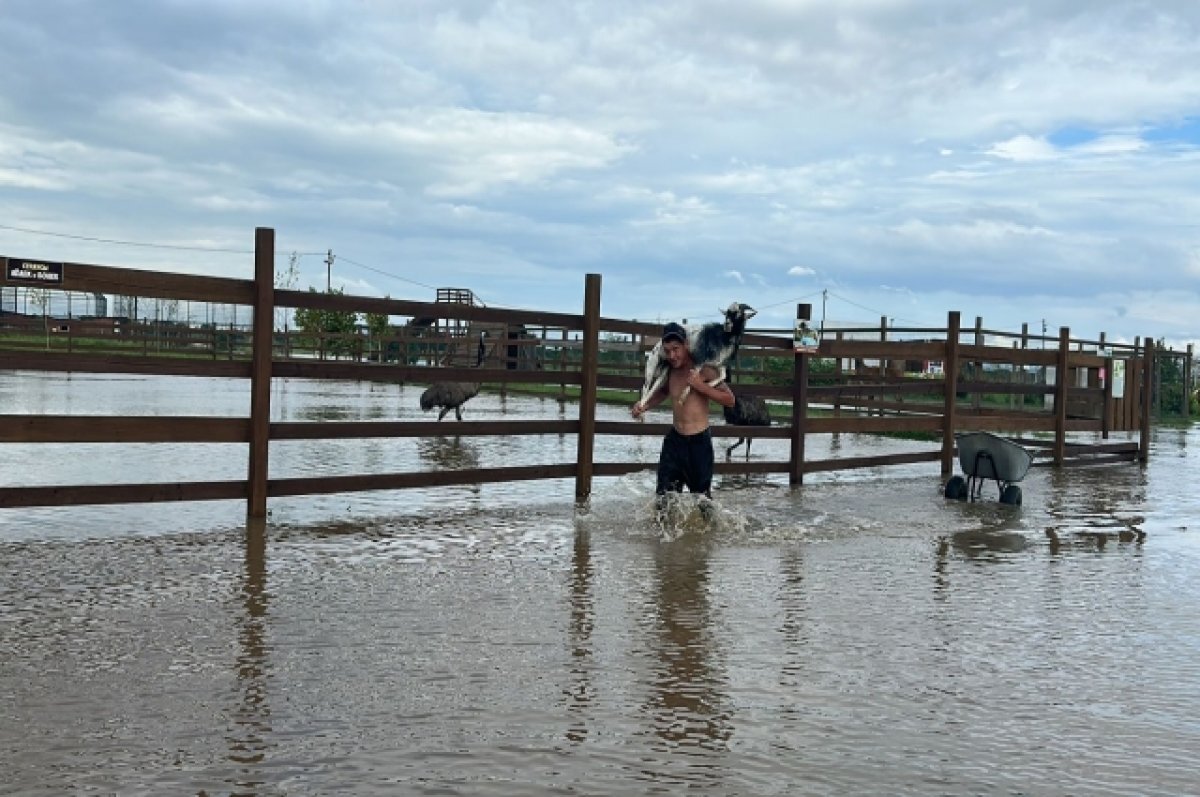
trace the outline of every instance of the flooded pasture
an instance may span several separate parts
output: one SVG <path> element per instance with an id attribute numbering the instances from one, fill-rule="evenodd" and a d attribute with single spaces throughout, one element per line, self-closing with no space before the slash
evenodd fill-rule
<path id="1" fill-rule="evenodd" d="M 577 507 L 569 479 L 271 500 L 267 522 L 247 525 L 241 502 L 0 510 L 0 793 L 13 795 L 642 794 L 695 790 L 707 794 L 1178 794 L 1194 791 L 1194 751 L 1200 744 L 1200 557 L 1195 427 L 1154 429 L 1150 463 L 1029 472 L 1022 506 L 944 501 L 936 463 L 811 476 L 796 490 L 781 476 L 717 477 L 715 519 L 705 520 L 686 502 L 664 527 L 653 506 L 655 438 L 597 438 L 597 460 L 642 459 L 647 472 L 596 481 L 590 502 Z M 442 438 L 273 442 L 271 477 L 574 462 L 574 437 L 480 438 L 454 436 L 451 419 Z M 0 413 L 246 415 L 249 388 L 233 380 L 48 375 L 0 372 Z M 0 445 L 0 486 L 245 478 L 245 445 Z M 281 380 L 271 399 L 277 420 L 417 419 L 420 387 Z M 574 417 L 575 406 L 548 399 L 482 394 L 466 406 L 466 418 Z M 807 441 L 812 458 L 927 448 L 931 445 L 845 435 Z M 758 440 L 753 459 L 786 459 L 787 441 Z M 602 418 L 627 418 L 624 407 L 601 407 Z"/>

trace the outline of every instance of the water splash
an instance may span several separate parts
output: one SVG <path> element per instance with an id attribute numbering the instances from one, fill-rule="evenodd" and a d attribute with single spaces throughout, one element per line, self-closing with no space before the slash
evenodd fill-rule
<path id="1" fill-rule="evenodd" d="M 662 541 L 671 542 L 689 534 L 702 535 L 744 531 L 746 524 L 746 518 L 731 507 L 723 506 L 719 501 L 704 495 L 673 492 L 655 496 L 645 504 L 644 512 L 650 517 L 650 522 Z"/>

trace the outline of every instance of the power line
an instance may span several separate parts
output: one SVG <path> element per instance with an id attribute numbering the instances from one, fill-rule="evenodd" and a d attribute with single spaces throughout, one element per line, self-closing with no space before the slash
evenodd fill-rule
<path id="1" fill-rule="evenodd" d="M 432 290 L 437 290 L 436 287 L 389 272 L 358 262 L 343 255 L 337 255 L 338 259 L 342 262 L 348 263 L 359 268 L 384 276 Z"/>
<path id="2" fill-rule="evenodd" d="M 812 293 L 806 295 L 784 300 L 763 306 L 757 309 L 761 311 L 782 305 L 800 301 L 817 296 L 822 294 L 821 289 Z"/>
<path id="3" fill-rule="evenodd" d="M 357 267 L 383 276 L 431 290 L 436 291 L 437 287 L 371 266 L 362 263 L 349 258 L 343 255 L 337 255 L 339 262 L 345 262 Z M 484 301 L 477 293 L 471 291 L 484 307 L 492 307 L 505 310 L 506 306 L 494 304 Z"/>
<path id="4" fill-rule="evenodd" d="M 233 249 L 131 241 L 70 234 L 0 224 L 0 229 L 44 236 L 116 245 L 172 250 L 236 254 L 255 254 L 254 250 Z M 320 252 L 296 253 L 301 256 L 313 256 L 325 254 Z M 289 253 L 276 251 L 276 257 Z"/>
<path id="5" fill-rule="evenodd" d="M 833 297 L 852 305 L 858 308 L 872 313 L 876 313 L 881 316 L 887 316 L 895 320 L 899 320 L 914 323 L 923 323 L 916 319 L 909 318 L 891 315 L 873 308 L 868 307 L 858 303 L 830 291 L 829 296 Z"/>

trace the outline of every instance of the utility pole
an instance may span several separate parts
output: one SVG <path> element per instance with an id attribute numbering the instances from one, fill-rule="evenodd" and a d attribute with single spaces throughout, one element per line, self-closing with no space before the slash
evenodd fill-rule
<path id="1" fill-rule="evenodd" d="M 1041 384 L 1046 386 L 1048 379 L 1048 366 L 1044 364 L 1040 368 L 1041 376 Z M 1046 347 L 1046 342 L 1045 338 L 1047 330 L 1046 318 L 1042 318 L 1042 332 L 1041 347 L 1044 351 Z M 1045 406 L 1045 395 L 1044 392 L 1041 396 L 1043 409 Z M 1062 377 L 1056 374 L 1057 379 Z"/>
<path id="2" fill-rule="evenodd" d="M 822 290 L 822 313 L 821 326 L 822 334 L 823 336 L 826 325 L 826 308 L 828 292 L 827 288 Z"/>
<path id="3" fill-rule="evenodd" d="M 326 291 L 327 293 L 331 292 L 331 270 L 335 257 L 332 252 L 332 249 L 328 249 L 326 261 L 327 269 L 327 287 Z"/>

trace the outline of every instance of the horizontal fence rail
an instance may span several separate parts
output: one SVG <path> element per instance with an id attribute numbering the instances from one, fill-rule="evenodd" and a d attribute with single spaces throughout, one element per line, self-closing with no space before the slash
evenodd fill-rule
<path id="1" fill-rule="evenodd" d="M 499 309 L 458 301 L 419 301 L 281 289 L 274 287 L 274 231 L 256 230 L 254 280 L 239 280 L 75 263 L 51 264 L 51 282 L 31 286 L 0 272 L 0 369 L 249 379 L 252 396 L 246 417 L 152 417 L 0 414 L 0 443 L 216 443 L 249 446 L 249 470 L 245 481 L 0 487 L 0 507 L 244 499 L 250 515 L 262 516 L 271 497 L 550 479 L 574 479 L 580 500 L 590 495 L 593 478 L 619 476 L 655 468 L 655 462 L 595 462 L 596 436 L 662 437 L 670 424 L 596 418 L 599 396 L 632 404 L 641 388 L 646 354 L 657 340 L 659 325 L 600 316 L 600 275 L 587 276 L 581 313 Z M 1157 402 L 1155 358 L 1160 355 L 1149 336 L 1135 346 L 1072 339 L 1064 327 L 1055 338 L 983 329 L 981 319 L 966 329 L 952 311 L 944 328 L 876 328 L 825 330 L 815 353 L 796 353 L 790 330 L 747 331 L 729 376 L 734 392 L 757 394 L 775 408 L 770 427 L 713 425 L 713 437 L 790 440 L 788 460 L 718 460 L 717 474 L 786 474 L 794 485 L 811 473 L 938 462 L 943 476 L 952 472 L 956 433 L 978 430 L 1050 436 L 1017 439 L 1035 450 L 1036 465 L 1090 465 L 1146 458 L 1151 412 Z M 287 378 L 425 383 L 468 380 L 505 393 L 534 387 L 578 404 L 577 418 L 488 421 L 270 421 L 271 381 Z M 450 422 L 455 436 L 571 435 L 577 439 L 576 462 L 379 474 L 267 478 L 270 444 L 285 441 L 429 437 L 447 434 Z M 52 318 L 16 312 L 18 290 L 68 292 L 68 296 L 91 296 L 93 310 L 105 293 L 125 297 L 123 307 L 152 308 L 156 317 Z M 807 435 L 900 435 L 930 441 L 929 450 L 820 460 L 804 457 Z M 338 332 L 292 326 L 291 311 L 387 318 L 385 327 Z M 1139 433 L 1138 442 L 1109 442 L 1111 432 Z M 483 363 L 473 361 L 480 332 L 485 339 Z M 1099 435 L 1098 444 L 1068 438 L 1069 434 Z M 1191 381 L 1191 350 L 1183 364 L 1185 385 Z M 200 303 L 204 322 L 194 322 L 192 302 Z"/>

